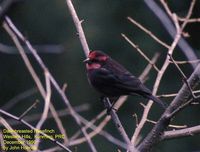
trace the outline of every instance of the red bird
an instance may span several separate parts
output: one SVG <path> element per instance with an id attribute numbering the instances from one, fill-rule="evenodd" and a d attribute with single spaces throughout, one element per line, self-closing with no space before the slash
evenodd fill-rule
<path id="1" fill-rule="evenodd" d="M 100 51 L 91 51 L 88 56 L 88 58 L 83 62 L 86 63 L 87 74 L 91 85 L 105 97 L 119 97 L 123 95 L 135 95 L 135 94 L 143 96 L 145 98 L 150 99 L 161 105 L 164 109 L 167 107 L 166 103 L 162 102 L 161 100 L 156 97 L 152 95 L 152 93 L 138 78 L 133 75 L 121 65 L 106 54 Z"/>

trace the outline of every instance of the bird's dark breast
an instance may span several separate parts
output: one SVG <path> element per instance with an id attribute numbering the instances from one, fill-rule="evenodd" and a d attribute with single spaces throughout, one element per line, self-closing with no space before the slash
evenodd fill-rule
<path id="1" fill-rule="evenodd" d="M 115 87 L 115 84 L 116 82 L 114 78 L 111 77 L 113 76 L 107 75 L 102 71 L 98 69 L 96 70 L 92 70 L 88 71 L 88 77 L 91 84 L 95 89 L 103 95 L 107 96 L 108 97 L 117 97 L 123 95 L 128 95 L 131 93 L 126 90 L 120 89 L 122 88 Z"/>

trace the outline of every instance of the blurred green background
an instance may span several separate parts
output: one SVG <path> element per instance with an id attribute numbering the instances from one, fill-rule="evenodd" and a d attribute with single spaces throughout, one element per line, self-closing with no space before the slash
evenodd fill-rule
<path id="1" fill-rule="evenodd" d="M 85 58 L 72 20 L 67 7 L 65 0 L 26 0 L 16 5 L 10 10 L 8 14 L 15 24 L 30 41 L 33 45 L 54 44 L 58 44 L 64 46 L 64 51 L 56 54 L 40 53 L 41 56 L 47 66 L 61 86 L 65 83 L 67 83 L 66 93 L 72 105 L 75 106 L 87 103 L 91 105 L 90 109 L 80 114 L 89 120 L 95 116 L 104 109 L 103 104 L 99 101 L 99 96 L 89 85 L 87 79 L 84 65 L 82 62 Z M 167 50 L 153 40 L 143 32 L 129 22 L 125 17 L 130 16 L 149 29 L 162 40 L 171 45 L 172 40 L 160 22 L 148 8 L 142 0 L 83 0 L 72 0 L 80 19 L 84 19 L 83 26 L 89 46 L 91 50 L 101 50 L 105 52 L 121 63 L 135 75 L 139 76 L 142 72 L 148 63 L 122 38 L 121 33 L 124 33 L 146 53 L 149 58 L 152 58 L 157 51 L 160 55 L 157 65 L 161 67 L 166 56 Z M 16 54 L 11 55 L 0 52 L 0 68 L 1 72 L 0 77 L 0 107 L 15 96 L 35 86 L 35 85 L 20 56 Z M 146 103 L 145 99 L 138 97 L 129 97 L 128 101 L 122 106 L 118 113 L 121 120 L 130 137 L 135 129 L 135 121 L 132 115 L 136 112 L 140 117 L 144 108 L 138 103 L 142 102 Z M 166 141 L 159 144 L 153 151 L 157 152 L 180 151 L 191 151 L 200 150 L 200 135 L 196 136 Z M 158 94 L 174 93 L 178 91 L 182 85 L 182 80 L 175 67 L 171 65 L 164 76 L 159 89 Z M 174 120 L 175 124 L 184 124 L 191 126 L 200 124 L 199 116 L 200 112 L 199 106 L 192 106 L 181 112 Z M 39 106 L 30 113 L 37 113 L 41 111 L 43 102 L 39 92 L 18 103 L 8 111 L 18 116 L 37 99 L 41 101 Z M 200 25 L 196 23 L 187 25 L 185 32 L 189 32 L 190 36 L 187 40 L 199 56 L 200 42 L 199 36 L 200 34 Z M 171 9 L 181 15 L 186 15 L 191 0 L 177 1 L 168 0 Z M 95 136 L 92 140 L 97 148 L 103 152 L 116 151 L 116 146 L 114 146 L 101 136 Z M 70 117 L 62 117 L 67 133 L 71 136 L 78 128 Z M 14 46 L 8 35 L 1 26 L 0 31 L 0 42 L 4 44 Z M 52 97 L 53 103 L 57 109 L 61 109 L 65 106 L 60 98 L 54 91 Z M 149 118 L 153 120 L 157 120 L 162 111 L 159 106 L 155 105 L 151 111 Z M 146 84 L 151 90 L 154 83 L 156 76 L 155 70 L 151 70 Z M 30 54 L 29 56 L 32 62 L 41 79 L 44 83 L 43 72 Z M 116 137 L 120 138 L 112 122 L 111 121 L 105 129 Z M 81 151 L 89 151 L 87 144 L 85 143 L 71 148 L 72 150 Z M 180 60 L 186 59 L 178 47 L 174 54 L 175 59 Z M 199 17 L 200 11 L 200 3 L 198 0 L 193 13 L 193 17 Z M 180 66 L 188 77 L 192 71 L 191 65 Z M 152 128 L 152 124 L 148 124 L 143 131 L 143 136 Z M 53 128 L 55 124 L 49 120 L 44 126 Z M 48 144 L 42 144 L 41 149 L 50 146 Z M 169 103 L 173 98 L 162 99 Z"/>

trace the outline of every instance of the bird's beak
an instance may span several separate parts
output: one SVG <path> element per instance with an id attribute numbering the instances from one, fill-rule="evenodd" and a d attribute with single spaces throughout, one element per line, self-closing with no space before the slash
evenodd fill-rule
<path id="1" fill-rule="evenodd" d="M 85 63 L 89 63 L 90 62 L 90 58 L 86 58 L 83 62 Z"/>

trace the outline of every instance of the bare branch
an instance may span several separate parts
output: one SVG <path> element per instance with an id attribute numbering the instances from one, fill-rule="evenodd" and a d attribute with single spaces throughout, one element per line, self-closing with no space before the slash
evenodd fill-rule
<path id="1" fill-rule="evenodd" d="M 194 99 L 196 98 L 193 92 L 193 91 L 187 81 L 187 78 L 184 73 L 178 65 L 178 63 L 177 65 L 171 54 L 169 54 L 169 56 L 171 60 L 174 64 L 178 70 L 182 77 L 184 82 L 185 82 L 188 87 L 189 91 L 190 89 L 191 94 Z"/>
<path id="2" fill-rule="evenodd" d="M 163 25 L 164 27 L 173 39 L 174 39 L 175 35 L 176 35 L 176 31 L 170 19 L 162 9 L 155 1 L 156 0 L 144 0 L 144 1 L 146 4 L 155 15 L 156 15 Z M 181 48 L 181 50 L 185 55 L 188 60 L 196 60 L 197 58 L 197 57 L 194 50 L 193 49 L 187 42 L 187 41 L 183 40 L 185 39 L 181 37 L 177 45 Z M 190 64 L 192 65 L 193 69 L 195 68 L 197 64 L 193 63 Z"/>
<path id="3" fill-rule="evenodd" d="M 200 22 L 200 18 L 192 18 L 186 21 L 188 21 L 188 23 L 191 23 Z M 186 19 L 181 17 L 178 17 L 178 20 L 184 22 Z"/>
<path id="4" fill-rule="evenodd" d="M 84 32 L 82 28 L 82 21 L 80 21 L 78 17 L 74 7 L 71 1 L 72 0 L 66 0 L 67 4 L 68 7 L 72 17 L 77 31 L 82 47 L 86 57 L 87 56 L 88 56 L 90 50 L 86 39 L 85 36 Z"/>
<path id="5" fill-rule="evenodd" d="M 173 115 L 171 115 L 174 111 L 187 101 L 187 100 L 191 94 L 190 93 L 186 84 L 184 84 L 180 90 L 178 94 L 167 109 L 161 117 L 157 123 L 152 130 L 138 147 L 139 151 L 141 151 L 150 150 L 152 146 L 161 140 L 162 136 L 164 131 L 167 127 L 168 126 Z M 200 64 L 199 64 L 188 80 L 188 82 L 193 89 L 198 85 L 200 84 Z"/>
<path id="6" fill-rule="evenodd" d="M 155 64 L 151 62 L 151 60 L 144 54 L 142 50 L 129 39 L 125 34 L 121 34 L 124 39 L 130 44 L 132 45 L 130 46 L 132 46 L 141 54 L 143 58 L 149 62 L 158 73 L 159 70 Z"/>
<path id="7" fill-rule="evenodd" d="M 157 97 L 162 97 L 160 98 L 167 97 L 174 97 L 179 93 L 171 93 L 169 94 L 165 94 L 157 95 Z M 193 94 L 200 93 L 200 90 L 196 90 L 192 92 L 195 93 Z"/>
<path id="8" fill-rule="evenodd" d="M 162 137 L 162 140 L 171 139 L 184 137 L 189 136 L 193 136 L 195 134 L 199 134 L 200 132 L 200 125 L 196 126 L 183 129 L 169 131 L 165 131 Z"/>
<path id="9" fill-rule="evenodd" d="M 179 129 L 186 128 L 188 126 L 186 125 L 177 125 L 169 124 L 169 127 L 172 128 Z M 156 124 L 158 122 L 151 120 L 147 119 L 147 122 L 149 122 L 153 124 Z"/>
<path id="10" fill-rule="evenodd" d="M 34 109 L 39 102 L 37 99 L 30 107 L 19 116 L 20 119 L 24 118 L 25 114 L 26 116 L 28 112 L 32 110 L 33 107 Z"/>
<path id="11" fill-rule="evenodd" d="M 157 42 L 166 48 L 168 49 L 171 47 L 169 45 L 162 41 L 157 37 L 149 30 L 147 29 L 139 23 L 130 17 L 127 17 L 128 20 L 142 30 L 155 40 Z"/>
<path id="12" fill-rule="evenodd" d="M 127 144 L 122 142 L 115 138 L 113 136 L 102 130 L 102 131 L 98 133 L 104 137 L 106 137 L 106 139 L 107 139 L 111 142 L 125 149 L 127 149 Z M 89 123 L 86 119 L 79 115 L 80 118 L 82 122 L 86 125 Z M 96 129 L 96 126 L 91 123 L 91 124 L 90 128 L 94 130 Z"/>
<path id="13" fill-rule="evenodd" d="M 95 130 L 88 134 L 89 137 L 92 138 L 96 135 L 99 134 L 106 125 L 110 119 L 109 117 L 105 117 L 104 121 L 103 121 L 97 126 Z M 85 137 L 81 137 L 83 138 L 76 139 L 70 138 L 71 141 L 68 143 L 71 145 L 77 145 L 87 141 Z M 86 124 L 85 129 L 86 129 L 90 126 L 88 126 Z M 91 126 L 92 122 L 90 121 L 91 124 L 87 124 Z"/>
<path id="14" fill-rule="evenodd" d="M 57 110 L 53 107 L 55 106 L 50 106 L 51 113 L 56 123 L 56 126 L 57 124 L 59 131 L 60 129 L 61 134 L 65 136 L 64 140 L 64 144 L 67 144 L 68 142 L 68 136 L 66 130 L 63 125 L 61 119 L 59 117 L 59 112 L 57 112 Z M 69 110 L 68 109 L 68 114 L 70 114 Z M 75 108 L 74 110 L 77 112 Z M 50 114 L 48 114 L 47 119 L 49 115 Z M 67 111 L 67 109 L 64 110 Z"/>
<path id="15" fill-rule="evenodd" d="M 154 66 L 155 64 L 158 59 L 160 55 L 159 53 L 155 53 L 155 54 L 151 60 L 151 61 L 145 68 L 142 73 L 143 74 L 140 74 L 139 78 L 142 82 L 146 81 L 147 77 L 147 76 L 149 73 L 152 67 L 152 63 L 151 65 L 152 62 Z"/>
<path id="16" fill-rule="evenodd" d="M 29 61 L 27 61 L 28 59 L 27 57 L 15 34 L 24 42 L 32 53 L 36 60 L 39 64 L 43 71 L 48 72 L 50 81 L 52 82 L 52 84 L 56 89 L 69 109 L 72 117 L 73 117 L 77 124 L 81 127 L 81 122 L 78 116 L 78 113 L 75 112 L 69 101 L 64 93 L 54 78 L 48 70 L 46 66 L 40 57 L 37 52 L 32 46 L 31 44 L 22 34 L 15 26 L 12 22 L 7 16 L 6 19 L 7 23 L 8 24 L 4 23 L 4 27 L 8 32 L 11 36 L 17 47 L 18 47 L 19 51 L 21 50 L 21 52 L 24 58 L 27 63 L 29 68 L 28 69 L 30 68 L 31 71 L 30 72 L 34 79 L 44 99 L 45 99 L 46 96 L 44 95 L 46 94 L 42 85 L 40 81 L 34 71 Z M 83 129 L 82 132 L 87 139 L 89 145 L 91 149 L 95 152 L 96 149 L 90 139 L 91 138 L 88 138 L 87 134 Z M 50 111 L 52 106 L 52 104 L 50 107 Z M 36 79 L 38 80 L 35 80 Z"/>
<path id="17" fill-rule="evenodd" d="M 135 117 L 136 127 L 138 127 L 139 121 L 138 122 L 138 117 L 136 113 L 134 113 L 133 115 L 134 119 Z"/>
<path id="18" fill-rule="evenodd" d="M 181 38 L 181 35 L 184 28 L 187 24 L 187 21 L 182 24 L 180 28 L 177 17 L 174 13 L 172 16 L 172 18 L 173 20 L 177 30 L 176 35 L 173 42 L 170 47 L 168 51 L 168 54 L 173 54 L 174 50 L 178 43 Z M 136 128 L 135 132 L 131 140 L 132 143 L 135 143 L 137 138 L 147 119 L 148 115 L 148 114 L 153 103 L 152 101 L 149 101 L 147 105 L 146 105 L 144 110 L 143 115 L 140 122 L 138 126 L 138 128 Z M 169 56 L 167 56 L 163 65 L 161 69 L 158 73 L 157 76 L 153 89 L 153 95 L 156 95 L 156 93 L 160 84 L 162 78 L 164 74 L 170 63 L 169 60 L 170 59 Z M 150 147 L 146 146 L 150 143 L 146 144 L 145 145 L 145 141 L 141 143 L 142 146 L 139 146 L 139 150 L 142 149 L 146 149 L 146 150 Z M 189 19 L 191 15 L 191 11 L 193 8 L 194 7 L 192 3 L 191 6 L 189 10 L 186 18 L 188 18 Z M 145 139 L 147 138 L 148 140 L 148 135 Z M 150 140 L 147 141 L 150 142 Z"/>
<path id="19" fill-rule="evenodd" d="M 115 126 L 120 134 L 127 145 L 127 150 L 130 151 L 134 151 L 135 148 L 132 146 L 129 138 L 119 119 L 115 111 L 114 110 L 113 108 L 112 110 L 112 106 L 109 99 L 107 98 L 103 98 L 102 100 L 104 104 L 105 107 L 109 113 L 115 125 Z"/>
<path id="20" fill-rule="evenodd" d="M 177 61 L 176 59 L 175 63 L 178 64 L 182 64 L 195 63 L 199 63 L 200 61 L 198 58 L 197 60 L 185 61 Z"/>
<path id="21" fill-rule="evenodd" d="M 51 94 L 52 90 L 51 92 L 51 86 L 48 72 L 45 71 L 44 75 L 45 75 L 46 90 L 46 94 L 44 106 L 43 112 L 41 118 L 38 122 L 36 126 L 36 129 L 39 130 L 41 129 L 47 118 L 49 111 L 50 106 Z M 35 141 L 34 147 L 35 146 L 37 148 L 38 148 L 40 140 L 40 138 L 37 138 Z M 40 135 L 38 134 L 40 133 L 36 132 L 36 136 Z"/>
<path id="22" fill-rule="evenodd" d="M 131 142 L 135 144 L 136 146 L 136 142 L 140 132 L 144 125 L 147 118 L 148 112 L 149 109 L 148 108 L 147 110 L 145 105 L 143 105 L 144 109 L 142 117 L 139 123 L 138 123 L 134 133 L 131 139 Z M 146 71 L 148 74 L 152 66 L 152 64 L 148 64 L 144 71 L 143 72 L 140 76 L 139 78 L 143 81 L 141 82 L 144 82 L 144 80 L 146 73 L 145 75 Z M 155 64 L 156 60 L 157 62 L 158 54 L 157 55 L 155 54 L 156 55 L 152 58 L 151 62 Z"/>

